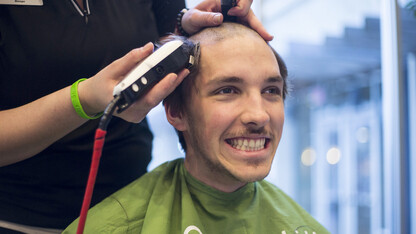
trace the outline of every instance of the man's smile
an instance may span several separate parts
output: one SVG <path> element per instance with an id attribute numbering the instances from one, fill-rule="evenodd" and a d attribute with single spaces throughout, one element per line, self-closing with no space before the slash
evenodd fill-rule
<path id="1" fill-rule="evenodd" d="M 249 138 L 242 137 L 238 138 L 226 139 L 226 143 L 233 147 L 234 148 L 243 151 L 257 151 L 261 150 L 265 148 L 270 139 L 264 137 L 258 138 Z"/>

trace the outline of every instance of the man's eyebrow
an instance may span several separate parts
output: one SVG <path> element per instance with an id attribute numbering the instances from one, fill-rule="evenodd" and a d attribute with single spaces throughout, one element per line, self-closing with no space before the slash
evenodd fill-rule
<path id="1" fill-rule="evenodd" d="M 244 83 L 244 79 L 237 77 L 218 77 L 211 80 L 207 83 L 207 85 L 218 84 L 237 83 Z M 277 83 L 283 82 L 283 78 L 279 75 L 278 76 L 266 78 L 265 83 L 270 83 L 279 82 Z"/>
<path id="2" fill-rule="evenodd" d="M 208 81 L 207 85 L 218 84 L 236 83 L 244 83 L 244 80 L 238 77 L 219 77 L 212 79 L 209 81 Z"/>
<path id="3" fill-rule="evenodd" d="M 280 76 L 271 77 L 266 80 L 266 83 L 281 82 L 283 82 L 283 78 L 279 75 Z"/>

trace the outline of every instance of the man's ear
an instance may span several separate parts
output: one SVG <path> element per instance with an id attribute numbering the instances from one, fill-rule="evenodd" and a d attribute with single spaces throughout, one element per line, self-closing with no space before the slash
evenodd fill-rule
<path id="1" fill-rule="evenodd" d="M 168 122 L 179 131 L 183 131 L 187 130 L 186 126 L 186 121 L 183 114 L 178 110 L 170 105 L 165 105 L 165 111 L 167 118 Z"/>

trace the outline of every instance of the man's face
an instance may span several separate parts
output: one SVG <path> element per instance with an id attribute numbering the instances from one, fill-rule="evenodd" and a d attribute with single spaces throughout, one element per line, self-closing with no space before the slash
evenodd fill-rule
<path id="1" fill-rule="evenodd" d="M 184 136 L 187 143 L 187 153 L 185 161 L 185 166 L 192 175 L 203 182 L 213 187 L 226 192 L 234 191 L 248 182 L 255 181 L 262 179 L 269 173 L 276 150 L 281 137 L 284 119 L 283 83 L 276 59 L 271 50 L 262 39 L 248 35 L 207 45 L 201 44 L 200 72 L 195 81 L 195 87 L 190 90 L 190 95 L 183 114 L 184 126 Z"/>

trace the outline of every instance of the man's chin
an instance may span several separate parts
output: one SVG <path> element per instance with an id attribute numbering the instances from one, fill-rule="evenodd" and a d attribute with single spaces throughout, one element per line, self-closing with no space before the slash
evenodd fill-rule
<path id="1" fill-rule="evenodd" d="M 241 182 L 243 182 L 248 183 L 262 180 L 269 174 L 269 170 L 265 172 L 258 172 L 258 171 L 251 173 L 250 172 L 236 173 L 233 174 L 234 177 Z"/>

